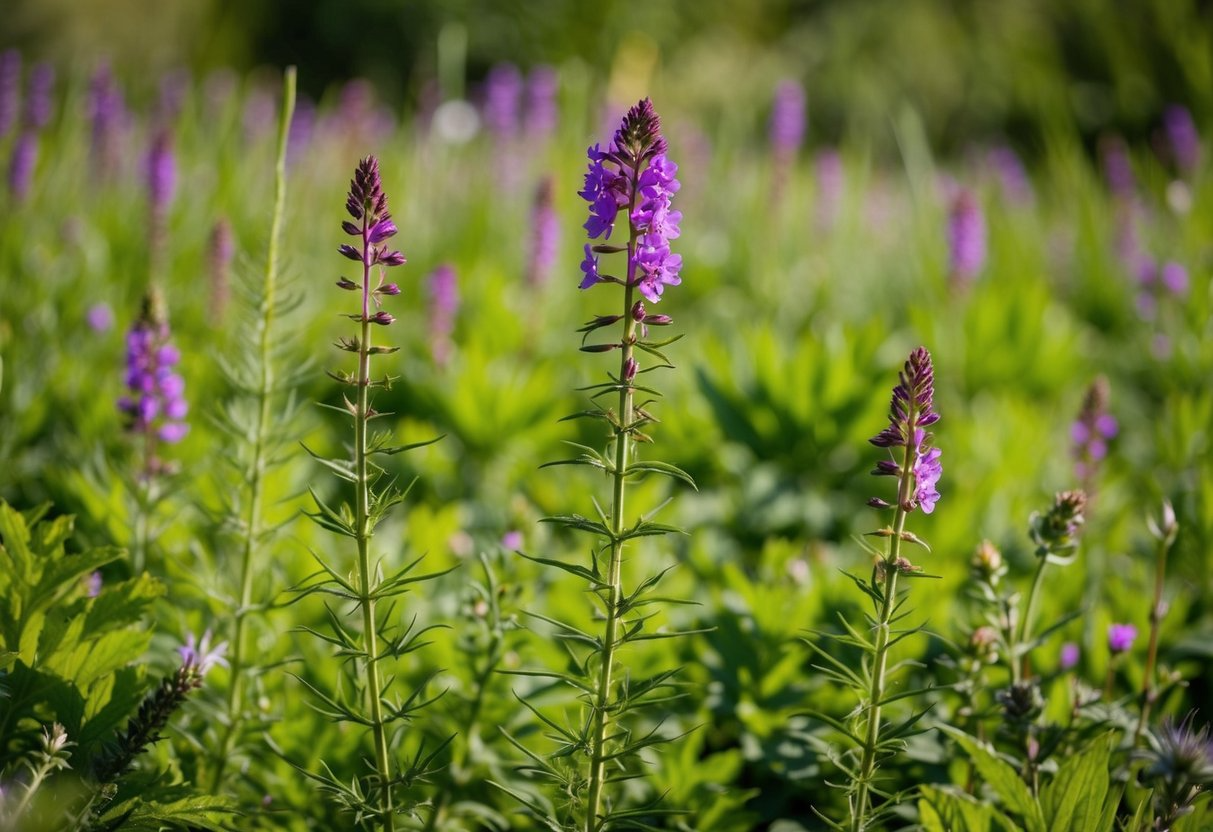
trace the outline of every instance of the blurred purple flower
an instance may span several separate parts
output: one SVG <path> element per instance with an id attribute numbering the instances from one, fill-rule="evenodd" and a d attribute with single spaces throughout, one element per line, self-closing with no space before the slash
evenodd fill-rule
<path id="1" fill-rule="evenodd" d="M 554 179 L 549 175 L 542 179 L 536 191 L 530 219 L 531 241 L 527 277 L 529 284 L 533 287 L 545 285 L 548 281 L 555 262 L 559 243 L 560 228 L 559 217 L 554 207 Z"/>
<path id="2" fill-rule="evenodd" d="M 459 305 L 459 298 L 456 272 L 451 264 L 440 264 L 430 275 L 427 282 L 429 295 L 429 315 L 431 350 L 435 362 L 440 365 L 446 364 L 452 348 L 452 337 Z"/>
<path id="3" fill-rule="evenodd" d="M 1107 379 L 1101 376 L 1094 380 L 1086 392 L 1078 417 L 1071 427 L 1071 436 L 1077 476 L 1084 481 L 1090 480 L 1095 474 L 1098 464 L 1106 455 L 1108 442 L 1117 435 L 1118 427 L 1115 418 L 1108 413 L 1109 387 Z"/>
<path id="4" fill-rule="evenodd" d="M 1133 199 L 1136 189 L 1136 181 L 1127 147 L 1123 139 L 1118 136 L 1106 136 L 1099 142 L 1106 182 L 1113 195 L 1124 200 Z"/>
<path id="5" fill-rule="evenodd" d="M 17 123 L 19 108 L 22 73 L 22 63 L 21 54 L 15 49 L 9 49 L 0 54 L 0 139 L 4 139 Z"/>
<path id="6" fill-rule="evenodd" d="M 105 177 L 113 173 L 117 166 L 122 142 L 120 134 L 127 120 L 125 100 L 113 77 L 108 63 L 101 63 L 90 78 L 88 93 L 87 107 L 91 128 L 91 140 L 90 153 L 94 175 Z"/>
<path id="7" fill-rule="evenodd" d="M 157 104 L 157 116 L 163 124 L 173 122 L 179 117 L 183 104 L 191 83 L 191 78 L 189 72 L 183 68 L 175 68 L 167 72 L 161 77 L 159 85 L 159 96 Z"/>
<path id="8" fill-rule="evenodd" d="M 817 154 L 814 161 L 815 177 L 817 185 L 817 198 L 816 213 L 818 225 L 823 228 L 831 228 L 836 220 L 845 187 L 844 171 L 840 154 L 833 148 L 825 148 Z"/>
<path id="9" fill-rule="evenodd" d="M 519 549 L 523 546 L 524 540 L 522 532 L 518 530 L 509 530 L 502 536 L 501 545 L 505 550 L 514 551 Z"/>
<path id="10" fill-rule="evenodd" d="M 49 123 L 53 108 L 53 93 L 55 74 L 53 66 L 44 62 L 35 65 L 31 73 L 25 105 L 25 123 L 27 127 L 36 130 L 42 129 Z"/>
<path id="11" fill-rule="evenodd" d="M 517 67 L 509 63 L 498 63 L 491 68 L 485 80 L 483 110 L 483 117 L 486 128 L 498 142 L 508 142 L 514 139 L 519 131 L 519 112 L 523 89 L 523 78 Z"/>
<path id="12" fill-rule="evenodd" d="M 1200 137 L 1189 109 L 1179 105 L 1171 105 L 1163 112 L 1164 125 L 1169 144 L 1178 169 L 1185 174 L 1192 174 L 1199 167 L 1201 152 Z"/>
<path id="13" fill-rule="evenodd" d="M 38 157 L 38 133 L 31 129 L 26 129 L 20 135 L 12 150 L 8 173 L 8 185 L 10 193 L 16 202 L 24 201 L 29 194 Z"/>
<path id="14" fill-rule="evenodd" d="M 1108 646 L 1112 654 L 1116 655 L 1128 652 L 1132 647 L 1137 635 L 1137 630 L 1134 625 L 1113 623 L 1108 627 Z"/>
<path id="15" fill-rule="evenodd" d="M 990 149 L 987 155 L 988 164 L 995 172 L 1002 192 L 1010 202 L 1023 205 L 1033 201 L 1033 189 L 1021 159 L 1012 148 L 1006 145 L 1000 145 Z"/>
<path id="16" fill-rule="evenodd" d="M 947 229 L 949 252 L 949 274 L 954 283 L 964 285 L 972 282 L 981 272 L 985 265 L 987 254 L 986 223 L 981 206 L 975 194 L 967 188 L 959 188 L 950 206 Z"/>
<path id="17" fill-rule="evenodd" d="M 784 164 L 788 163 L 796 156 L 803 142 L 806 130 L 806 96 L 803 87 L 795 80 L 785 79 L 778 84 L 775 91 L 770 120 L 770 138 L 773 151 L 777 160 Z"/>
<path id="18" fill-rule="evenodd" d="M 1182 296 L 1187 293 L 1189 281 L 1187 269 L 1182 264 L 1172 261 L 1168 261 L 1162 267 L 1160 274 L 1160 280 L 1163 287 L 1173 295 Z"/>
<path id="19" fill-rule="evenodd" d="M 1061 670 L 1069 670 L 1073 668 L 1078 664 L 1080 657 L 1080 648 L 1075 642 L 1066 642 L 1061 647 L 1059 661 Z"/>
<path id="20" fill-rule="evenodd" d="M 298 100 L 289 128 L 287 152 L 287 159 L 290 164 L 296 164 L 309 148 L 315 131 L 317 117 L 315 104 L 307 96 L 301 96 Z"/>
<path id="21" fill-rule="evenodd" d="M 184 421 L 189 409 L 184 394 L 185 382 L 175 369 L 180 360 L 180 352 L 172 345 L 169 327 L 158 296 L 152 292 L 145 301 L 143 311 L 127 335 L 126 385 L 128 392 L 118 400 L 118 408 L 127 418 L 127 431 L 147 437 L 150 443 L 154 439 L 170 444 L 178 442 L 188 433 L 188 424 Z M 157 473 L 161 468 L 152 450 L 147 461 L 147 474 Z"/>
<path id="22" fill-rule="evenodd" d="M 537 139 L 545 139 L 555 131 L 558 121 L 557 98 L 559 87 L 559 78 L 555 68 L 544 64 L 533 68 L 527 77 L 525 95 L 524 129 L 528 136 Z"/>
<path id="23" fill-rule="evenodd" d="M 102 302 L 98 302 L 90 307 L 86 314 L 86 320 L 87 324 L 92 331 L 99 333 L 104 333 L 109 331 L 112 327 L 114 323 L 114 315 L 112 310 L 108 303 Z"/>
<path id="24" fill-rule="evenodd" d="M 103 584 L 103 577 L 101 571 L 93 571 L 89 576 L 87 580 L 86 591 L 87 597 L 91 598 L 95 598 L 99 596 L 102 590 Z"/>
<path id="25" fill-rule="evenodd" d="M 163 222 L 175 194 L 176 184 L 176 164 L 171 131 L 166 127 L 161 127 L 154 135 L 145 160 L 145 178 L 151 215 L 155 224 Z"/>

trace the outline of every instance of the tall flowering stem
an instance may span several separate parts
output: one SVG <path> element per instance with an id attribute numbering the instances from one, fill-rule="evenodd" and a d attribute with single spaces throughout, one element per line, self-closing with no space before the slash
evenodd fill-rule
<path id="1" fill-rule="evenodd" d="M 649 327 L 669 325 L 669 316 L 649 314 L 644 304 L 660 302 L 665 287 L 678 284 L 681 258 L 670 251 L 669 241 L 679 236 L 680 213 L 671 208 L 671 197 L 678 189 L 675 164 L 668 159 L 660 119 L 647 98 L 628 110 L 608 147 L 591 146 L 582 197 L 592 206 L 585 227 L 591 239 L 605 242 L 585 244 L 583 290 L 605 283 L 618 288 L 616 312 L 596 317 L 583 327 L 583 351 L 596 354 L 618 352 L 619 368 L 608 382 L 590 386 L 595 407 L 575 415 L 606 423 L 610 440 L 605 452 L 579 445 L 581 457 L 552 463 L 587 465 L 606 473 L 611 484 L 610 510 L 599 509 L 597 522 L 579 515 L 548 517 L 546 521 L 591 534 L 597 541 L 590 567 L 535 557 L 539 563 L 562 569 L 587 581 L 602 607 L 602 633 L 593 636 L 572 625 L 552 621 L 562 635 L 592 648 L 575 673 L 528 673 L 556 678 L 576 689 L 586 707 L 581 729 L 563 734 L 575 760 L 566 767 L 559 753 L 545 766 L 544 775 L 560 784 L 558 793 L 572 796 L 572 816 L 553 818 L 555 811 L 524 799 L 531 812 L 543 818 L 548 827 L 598 832 L 619 826 L 620 801 L 610 793 L 609 785 L 634 776 L 640 750 L 667 741 L 659 736 L 633 737 L 626 717 L 630 710 L 669 694 L 673 670 L 641 679 L 632 677 L 624 688 L 616 681 L 620 649 L 632 642 L 680 634 L 643 632 L 655 600 L 644 596 L 657 585 L 664 571 L 641 582 L 629 593 L 624 590 L 623 569 L 625 545 L 634 538 L 663 534 L 675 530 L 642 517 L 629 525 L 626 502 L 628 480 L 654 473 L 694 484 L 686 473 L 667 463 L 638 458 L 637 443 L 651 441 L 644 431 L 655 421 L 648 408 L 659 393 L 637 384 L 638 373 L 672 366 L 660 349 L 675 340 L 649 341 Z M 623 274 L 609 274 L 600 258 L 625 254 Z M 586 343 L 595 333 L 618 326 L 618 338 L 604 343 Z M 627 242 L 609 242 L 622 218 L 627 218 Z M 597 403 L 600 398 L 614 399 L 613 408 Z M 657 359 L 642 371 L 641 360 Z M 637 402 L 638 390 L 652 398 Z"/>
<path id="2" fill-rule="evenodd" d="M 919 570 L 902 553 L 902 543 L 907 542 L 925 546 L 914 534 L 905 530 L 906 519 L 916 508 L 931 514 L 940 495 L 936 487 L 942 472 L 939 449 L 930 447 L 932 435 L 925 430 L 939 420 L 939 415 L 933 408 L 934 384 L 931 356 L 925 348 L 919 347 L 909 355 L 893 393 L 890 409 L 890 424 L 870 441 L 876 446 L 889 449 L 891 458 L 877 462 L 873 475 L 894 477 L 897 481 L 896 502 L 891 504 L 879 498 L 870 499 L 869 505 L 880 510 L 894 510 L 891 524 L 869 534 L 888 540 L 886 552 L 878 560 L 871 580 L 865 588 L 875 605 L 874 635 L 871 644 L 872 664 L 866 699 L 862 707 L 864 730 L 859 765 L 855 773 L 851 803 L 851 831 L 858 832 L 869 828 L 871 791 L 880 758 L 888 753 L 887 745 L 881 743 L 881 710 L 885 700 L 889 649 L 900 637 L 892 627 L 900 604 L 897 599 L 897 582 L 900 575 L 913 574 Z"/>
<path id="3" fill-rule="evenodd" d="M 384 283 L 385 270 L 405 264 L 405 255 L 386 244 L 397 232 L 381 182 L 378 159 L 368 156 L 356 168 L 345 206 L 352 219 L 342 223 L 343 230 L 357 242 L 339 246 L 339 253 L 361 266 L 359 280 L 341 277 L 337 287 L 358 294 L 359 310 L 346 316 L 358 324 L 358 336 L 338 340 L 337 348 L 357 355 L 357 372 L 332 371 L 329 376 L 354 390 L 353 400 L 346 394 L 341 410 L 352 418 L 354 429 L 352 459 L 328 459 L 311 454 L 354 488 L 354 505 L 333 509 L 313 490 L 318 511 L 311 515 L 323 528 L 354 540 L 358 554 L 355 578 L 346 580 L 342 571 L 320 561 L 321 570 L 303 591 L 335 596 L 351 603 L 360 613 L 360 633 L 342 626 L 335 611 L 329 609 L 333 632 L 320 636 L 359 665 L 365 709 L 313 689 L 336 720 L 369 727 L 373 740 L 373 774 L 364 782 L 344 783 L 326 775 L 311 775 L 360 817 L 373 819 L 374 826 L 388 832 L 395 828 L 395 815 L 404 808 L 397 805 L 393 789 L 424 777 L 441 747 L 426 756 L 419 751 L 407 767 L 393 770 L 391 746 L 401 732 L 391 730 L 391 724 L 407 721 L 426 702 L 418 692 L 395 704 L 388 702 L 382 666 L 386 658 L 396 659 L 424 645 L 417 639 L 430 628 L 395 634 L 376 612 L 380 600 L 385 602 L 391 615 L 392 599 L 408 592 L 412 584 L 437 575 L 411 575 L 420 558 L 384 577 L 380 563 L 371 564 L 371 536 L 390 508 L 403 500 L 403 494 L 391 487 L 375 487 L 383 469 L 371 461 L 374 455 L 393 455 L 427 443 L 392 447 L 388 432 L 370 433 L 369 423 L 380 415 L 371 405 L 371 390 L 389 386 L 391 377 L 372 378 L 372 357 L 395 352 L 398 348 L 372 344 L 374 328 L 390 326 L 396 319 L 381 307 L 385 298 L 401 293 L 396 283 Z"/>
<path id="4" fill-rule="evenodd" d="M 259 545 L 266 537 L 263 514 L 265 480 L 270 467 L 268 458 L 272 450 L 271 425 L 280 426 L 283 420 L 281 412 L 275 414 L 274 403 L 278 382 L 275 377 L 273 355 L 279 269 L 279 248 L 286 193 L 286 147 L 295 99 L 296 69 L 289 66 L 284 75 L 284 93 L 279 134 L 274 205 L 266 264 L 255 330 L 258 359 L 255 387 L 252 440 L 246 477 L 247 492 L 241 524 L 239 604 L 233 612 L 231 671 L 226 703 L 225 725 L 213 762 L 214 770 L 211 788 L 215 793 L 222 787 L 224 774 L 242 730 L 246 679 L 249 668 L 249 616 L 256 609 L 253 596 Z M 228 228 L 225 222 L 216 225 L 216 238 L 220 229 Z M 227 248 L 231 247 L 230 232 L 226 230 Z"/>

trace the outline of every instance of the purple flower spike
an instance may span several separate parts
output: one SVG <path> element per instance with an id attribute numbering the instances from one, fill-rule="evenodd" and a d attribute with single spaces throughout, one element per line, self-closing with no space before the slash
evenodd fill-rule
<path id="1" fill-rule="evenodd" d="M 21 55 L 15 48 L 0 53 L 0 139 L 4 139 L 17 123 L 20 97 L 22 69 Z"/>
<path id="2" fill-rule="evenodd" d="M 54 67 L 47 63 L 39 63 L 32 70 L 26 99 L 25 120 L 26 127 L 36 130 L 41 130 L 49 123 L 53 108 L 53 91 L 55 76 Z"/>
<path id="3" fill-rule="evenodd" d="M 1107 379 L 1101 376 L 1094 380 L 1086 392 L 1078 417 L 1071 427 L 1071 436 L 1076 469 L 1079 478 L 1089 485 L 1097 470 L 1099 464 L 1106 455 L 1108 442 L 1116 436 L 1118 428 L 1115 418 L 1108 413 L 1109 387 Z"/>
<path id="4" fill-rule="evenodd" d="M 1000 145 L 988 151 L 987 160 L 997 177 L 1001 191 L 1011 202 L 1022 205 L 1033 202 L 1033 189 L 1021 159 L 1012 148 L 1006 145 Z"/>
<path id="5" fill-rule="evenodd" d="M 777 160 L 784 164 L 795 158 L 803 143 L 806 127 L 806 96 L 803 88 L 797 81 L 783 80 L 776 88 L 770 122 L 770 137 L 773 151 Z"/>
<path id="6" fill-rule="evenodd" d="M 1187 175 L 1194 173 L 1199 166 L 1201 153 L 1200 137 L 1190 112 L 1181 105 L 1171 105 L 1164 112 L 1164 125 L 1169 144 L 1177 166 L 1180 171 Z"/>
<path id="7" fill-rule="evenodd" d="M 1108 627 L 1108 643 L 1109 649 L 1114 656 L 1125 653 L 1132 649 L 1133 644 L 1137 636 L 1137 630 L 1134 625 L 1113 623 Z"/>
<path id="8" fill-rule="evenodd" d="M 124 97 L 114 80 L 108 63 L 102 63 L 94 72 L 90 80 L 88 95 L 88 114 L 91 126 L 91 142 L 90 153 L 95 175 L 104 177 L 113 173 L 118 164 L 122 141 L 120 134 L 128 119 Z"/>
<path id="9" fill-rule="evenodd" d="M 977 278 L 984 267 L 986 259 L 986 225 L 981 206 L 973 191 L 961 188 L 951 203 L 948 222 L 949 272 L 952 281 L 959 285 L 967 285 Z"/>
<path id="10" fill-rule="evenodd" d="M 522 76 L 517 67 L 508 63 L 494 65 L 485 80 L 485 93 L 483 117 L 488 130 L 498 141 L 505 142 L 513 140 L 519 132 L 519 111 L 523 88 Z"/>
<path id="11" fill-rule="evenodd" d="M 452 348 L 452 337 L 459 305 L 459 300 L 456 271 L 450 264 L 442 264 L 435 269 L 428 279 L 428 284 L 430 307 L 430 336 L 433 358 L 437 364 L 444 365 L 449 358 Z"/>
<path id="12" fill-rule="evenodd" d="M 1109 189 L 1115 197 L 1125 200 L 1133 199 L 1136 189 L 1136 181 L 1127 147 L 1123 139 L 1118 136 L 1108 136 L 1101 141 L 1100 146 L 1105 176 Z"/>
<path id="13" fill-rule="evenodd" d="M 942 475 L 941 450 L 928 445 L 933 436 L 924 429 L 938 421 L 939 415 L 933 408 L 934 383 L 931 356 L 925 348 L 919 347 L 911 353 L 899 377 L 899 383 L 894 388 L 890 406 L 889 425 L 869 441 L 874 445 L 885 448 L 908 447 L 913 460 L 913 489 L 898 496 L 902 507 L 907 512 L 921 506 L 924 513 L 932 513 L 939 498 L 937 484 Z M 904 472 L 896 459 L 879 461 L 873 473 L 879 476 L 899 476 Z M 882 500 L 868 503 L 880 508 L 890 505 Z"/>
<path id="14" fill-rule="evenodd" d="M 1163 286 L 1173 295 L 1180 297 L 1187 293 L 1189 281 L 1187 269 L 1183 265 L 1173 261 L 1168 261 L 1163 266 L 1160 272 L 1160 279 Z"/>
<path id="15" fill-rule="evenodd" d="M 557 126 L 558 116 L 556 99 L 559 87 L 559 78 L 556 70 L 552 66 L 541 65 L 532 69 L 527 78 L 525 96 L 524 130 L 529 137 L 541 140 L 551 135 Z"/>
<path id="16" fill-rule="evenodd" d="M 176 182 L 176 163 L 173 148 L 172 133 L 166 128 L 162 128 L 156 132 L 146 158 L 145 171 L 150 209 L 153 217 L 158 222 L 163 221 L 175 194 Z"/>
<path id="17" fill-rule="evenodd" d="M 127 419 L 127 431 L 144 438 L 148 446 L 144 473 L 149 476 L 164 472 L 167 468 L 155 455 L 155 439 L 170 445 L 180 441 L 188 434 L 188 425 L 184 420 L 188 413 L 188 405 L 184 397 L 185 382 L 175 369 L 180 360 L 180 352 L 170 342 L 170 331 L 160 298 L 154 291 L 145 299 L 142 313 L 127 335 L 126 395 L 119 399 L 118 406 Z"/>
<path id="18" fill-rule="evenodd" d="M 816 156 L 814 164 L 817 193 L 816 217 L 818 225 L 823 228 L 829 228 L 834 225 L 842 199 L 845 186 L 844 171 L 841 157 L 837 150 L 830 148 L 822 151 Z"/>
<path id="19" fill-rule="evenodd" d="M 36 131 L 28 129 L 22 132 L 13 148 L 8 173 L 8 185 L 10 193 L 17 202 L 23 201 L 27 198 L 32 182 L 38 154 L 38 135 Z"/>
<path id="20" fill-rule="evenodd" d="M 559 217 L 554 207 L 553 178 L 549 175 L 542 180 L 537 188 L 531 214 L 531 235 L 527 279 L 532 287 L 542 286 L 548 282 L 555 263 L 559 243 L 560 229 Z"/>

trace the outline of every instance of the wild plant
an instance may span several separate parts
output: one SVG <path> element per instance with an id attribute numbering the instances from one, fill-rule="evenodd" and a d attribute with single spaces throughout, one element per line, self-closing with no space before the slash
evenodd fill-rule
<path id="1" fill-rule="evenodd" d="M 594 537 L 588 564 L 522 555 L 581 579 L 600 607 L 600 633 L 532 611 L 527 615 L 550 626 L 568 654 L 567 670 L 520 670 L 519 675 L 549 679 L 574 691 L 581 704 L 576 715 L 549 716 L 522 696 L 520 700 L 546 727 L 557 749 L 548 755 L 506 735 L 530 760 L 522 769 L 545 784 L 549 795 L 526 795 L 507 787 L 534 820 L 550 830 L 597 832 L 604 829 L 647 828 L 644 820 L 674 811 L 653 806 L 627 807 L 620 785 L 645 774 L 643 751 L 669 742 L 657 726 L 638 731 L 639 715 L 678 695 L 675 668 L 633 678 L 622 652 L 643 642 L 682 634 L 652 629 L 651 621 L 669 600 L 652 594 L 671 566 L 628 586 L 624 578 L 625 550 L 638 538 L 665 535 L 677 529 L 651 520 L 653 510 L 630 520 L 625 501 L 628 483 L 651 473 L 693 483 L 687 473 L 665 462 L 641 457 L 640 445 L 652 441 L 646 430 L 657 421 L 650 409 L 661 393 L 637 381 L 641 374 L 672 366 L 662 350 L 676 339 L 649 340 L 649 327 L 670 325 L 669 316 L 649 314 L 644 302 L 658 303 L 666 286 L 679 285 L 680 256 L 670 251 L 669 241 L 679 236 L 680 213 L 670 206 L 679 185 L 652 101 L 644 99 L 627 112 L 607 149 L 591 146 L 583 196 L 592 206 L 585 226 L 591 239 L 610 239 L 622 211 L 627 220 L 627 243 L 586 243 L 581 289 L 603 284 L 620 287 L 618 312 L 595 317 L 580 330 L 584 337 L 618 324 L 619 340 L 582 345 L 581 350 L 592 354 L 619 352 L 619 370 L 606 382 L 588 386 L 593 407 L 567 418 L 603 422 L 609 435 L 606 451 L 578 444 L 579 456 L 547 465 L 582 465 L 604 472 L 611 486 L 609 507 L 594 502 L 597 518 L 573 514 L 546 517 L 544 521 Z M 624 276 L 607 274 L 599 257 L 627 253 Z M 614 407 L 599 402 L 614 395 Z M 655 359 L 649 367 L 640 366 L 645 358 Z"/>
<path id="2" fill-rule="evenodd" d="M 247 754 L 247 735 L 259 725 L 258 710 L 249 707 L 249 690 L 254 690 L 264 669 L 254 640 L 274 604 L 273 595 L 262 588 L 269 584 L 271 545 L 289 524 L 289 520 L 276 522 L 269 516 L 267 490 L 273 477 L 291 457 L 287 449 L 299 439 L 300 402 L 295 393 L 309 371 L 308 363 L 295 361 L 295 342 L 283 334 L 283 320 L 299 305 L 299 296 L 284 295 L 280 270 L 280 244 L 286 197 L 286 149 L 295 98 L 295 68 L 289 66 L 284 74 L 282 107 L 278 134 L 274 201 L 265 265 L 259 284 L 252 280 L 237 282 L 239 329 L 251 335 L 252 350 L 242 338 L 237 349 L 220 358 L 230 395 L 212 419 L 228 448 L 221 458 L 234 480 L 215 490 L 223 501 L 215 513 L 225 551 L 219 573 L 239 576 L 234 586 L 222 585 L 221 596 L 229 600 L 227 628 L 231 648 L 227 690 L 215 721 L 215 730 L 205 739 L 206 765 L 201 777 L 213 794 L 224 790 L 226 773 Z"/>
<path id="3" fill-rule="evenodd" d="M 356 823 L 390 832 L 396 828 L 397 815 L 416 812 L 403 798 L 413 784 L 428 777 L 445 743 L 430 749 L 417 745 L 410 759 L 400 759 L 402 734 L 408 722 L 426 703 L 424 685 L 405 696 L 388 697 L 393 663 L 423 646 L 426 628 L 393 625 L 397 601 L 417 583 L 446 573 L 416 575 L 419 557 L 384 575 L 383 560 L 372 558 L 371 544 L 375 532 L 393 506 L 400 504 L 406 495 L 391 482 L 379 484 L 386 471 L 372 458 L 390 456 L 437 441 L 393 446 L 390 430 L 371 432 L 371 422 L 385 415 L 373 408 L 371 391 L 390 387 L 392 376 L 372 377 L 372 358 L 397 352 L 397 347 L 373 344 L 374 328 L 390 326 L 396 318 L 381 307 L 384 299 L 401 293 L 397 283 L 384 282 L 385 270 L 405 264 L 405 256 L 385 243 L 397 233 L 382 186 L 378 159 L 368 156 L 357 166 L 345 205 L 350 217 L 341 226 L 358 244 L 342 244 L 338 252 L 361 266 L 360 281 L 342 276 L 336 283 L 340 289 L 359 293 L 360 308 L 346 316 L 358 324 L 357 336 L 339 339 L 336 347 L 357 356 L 356 372 L 332 371 L 330 377 L 353 390 L 353 399 L 343 394 L 341 406 L 324 405 L 350 418 L 354 427 L 350 459 L 328 458 L 308 450 L 309 454 L 353 489 L 353 503 L 336 507 L 311 488 L 318 511 L 308 514 L 324 529 L 354 541 L 357 556 L 353 572 L 342 570 L 317 553 L 312 553 L 321 568 L 299 587 L 301 597 L 322 593 L 349 607 L 352 623 L 326 602 L 329 632 L 303 628 L 335 648 L 355 695 L 344 694 L 342 682 L 332 694 L 297 676 L 320 701 L 317 709 L 335 722 L 361 726 L 369 731 L 373 745 L 369 773 L 346 782 L 325 765 L 324 773 L 309 774 L 328 796 L 352 813 Z"/>
<path id="4" fill-rule="evenodd" d="M 22 514 L 0 501 L 0 694 L 5 704 L 0 710 L 0 825 L 7 829 L 79 829 L 167 825 L 219 829 L 234 807 L 224 798 L 199 796 L 163 773 L 137 766 L 138 758 L 157 740 L 187 697 L 201 685 L 208 668 L 222 661 L 223 647 L 191 641 L 180 650 L 180 666 L 154 683 L 143 660 L 152 636 L 146 623 L 165 586 L 145 573 L 123 581 L 98 582 L 90 578 L 99 569 L 123 557 L 124 551 L 110 547 L 68 552 L 74 519 L 65 515 L 49 520 L 49 505 Z"/>
<path id="5" fill-rule="evenodd" d="M 849 576 L 872 604 L 873 613 L 866 616 L 867 628 L 860 629 L 840 616 L 845 634 L 817 633 L 818 640 L 808 642 L 823 663 L 816 668 L 836 683 L 855 692 L 859 703 L 844 721 L 818 712 L 809 714 L 838 730 L 849 746 L 841 754 L 833 753 L 833 761 L 846 776 L 845 790 L 849 816 L 846 824 L 821 816 L 830 828 L 855 832 L 875 828 L 886 820 L 903 796 L 889 793 L 879 786 L 879 769 L 897 755 L 907 738 L 923 730 L 917 726 L 927 710 L 921 710 L 896 721 L 884 720 L 884 708 L 891 703 L 922 696 L 926 691 L 914 689 L 891 691 L 890 679 L 910 664 L 904 661 L 889 664 L 890 652 L 900 643 L 922 631 L 922 626 L 902 626 L 910 611 L 905 608 L 907 592 L 898 593 L 898 578 L 923 578 L 921 567 L 914 565 L 903 552 L 903 543 L 930 549 L 924 541 L 904 527 L 913 510 L 932 513 L 940 496 L 936 487 L 942 473 L 940 449 L 931 446 L 933 436 L 926 429 L 940 420 L 934 408 L 934 377 L 931 355 L 921 346 L 910 354 L 893 391 L 888 426 L 870 440 L 873 445 L 890 450 L 890 458 L 879 460 L 872 474 L 897 479 L 895 503 L 874 497 L 867 503 L 876 510 L 894 512 L 890 524 L 868 534 L 887 541 L 884 551 L 867 547 L 875 562 L 868 580 Z M 862 658 L 856 667 L 826 649 L 821 642 L 823 638 L 842 646 L 860 650 Z"/>

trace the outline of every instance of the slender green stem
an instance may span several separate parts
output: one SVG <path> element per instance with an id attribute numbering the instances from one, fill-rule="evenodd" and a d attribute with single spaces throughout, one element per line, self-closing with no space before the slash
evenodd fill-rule
<path id="1" fill-rule="evenodd" d="M 378 799 L 381 828 L 386 832 L 394 831 L 394 819 L 386 726 L 383 714 L 381 681 L 379 671 L 379 646 L 375 608 L 375 577 L 372 573 L 369 548 L 372 531 L 370 521 L 370 490 L 367 445 L 367 424 L 371 417 L 369 399 L 370 385 L 371 333 L 370 314 L 371 292 L 370 211 L 364 213 L 362 235 L 364 243 L 362 309 L 360 329 L 356 411 L 354 416 L 355 436 L 354 448 L 356 541 L 358 550 L 359 598 L 362 615 L 367 695 L 369 703 L 379 789 Z"/>
<path id="2" fill-rule="evenodd" d="M 1164 534 L 1159 540 L 1155 564 L 1155 578 L 1153 600 L 1149 616 L 1150 632 L 1146 666 L 1142 684 L 1140 713 L 1134 734 L 1134 746 L 1138 745 L 1144 732 L 1157 692 L 1155 685 L 1155 677 L 1160 626 L 1164 612 L 1162 596 L 1164 587 L 1167 555 L 1171 540 Z"/>
<path id="3" fill-rule="evenodd" d="M 634 257 L 638 234 L 632 226 L 627 249 L 628 264 L 623 307 L 623 330 L 619 376 L 618 423 L 615 429 L 614 463 L 611 520 L 612 544 L 607 578 L 608 594 L 605 629 L 598 683 L 594 705 L 591 745 L 590 775 L 584 828 L 585 832 L 596 832 L 600 829 L 599 814 L 606 777 L 606 739 L 610 722 L 612 675 L 623 594 L 621 576 L 623 542 L 626 472 L 630 462 L 632 423 L 634 419 L 634 388 L 627 376 L 633 357 L 636 335 L 636 323 L 631 312 L 635 287 L 635 270 Z M 634 209 L 638 173 L 633 170 L 631 183 L 632 203 L 627 208 L 629 217 Z"/>
<path id="4" fill-rule="evenodd" d="M 1038 563 L 1036 569 L 1019 625 L 1017 637 L 1013 649 L 1022 655 L 1011 655 L 1012 682 L 1020 682 L 1028 674 L 1028 661 L 1027 652 L 1024 648 L 1030 637 L 1032 620 L 1035 612 L 1036 601 L 1048 561 L 1048 552 L 1038 552 Z"/>
<path id="5" fill-rule="evenodd" d="M 864 832 L 870 800 L 870 785 L 876 770 L 882 702 L 885 692 L 887 662 L 892 620 L 896 606 L 896 588 L 902 535 L 908 514 L 906 509 L 914 486 L 913 464 L 916 451 L 915 442 L 909 441 L 904 447 L 898 498 L 887 555 L 883 563 L 883 586 L 875 637 L 874 652 L 875 656 L 868 696 L 865 737 L 852 815 L 851 832 Z M 914 436 L 912 421 L 907 436 Z"/>
<path id="6" fill-rule="evenodd" d="M 257 403 L 250 462 L 246 476 L 247 499 L 243 521 L 244 537 L 241 548 L 239 605 L 234 612 L 234 629 L 231 641 L 230 678 L 227 701 L 227 723 L 217 750 L 211 792 L 218 793 L 221 788 L 224 772 L 241 729 L 245 675 L 247 659 L 247 617 L 251 610 L 256 546 L 262 534 L 262 505 L 275 381 L 272 357 L 272 331 L 276 310 L 279 246 L 286 194 L 286 151 L 295 101 L 296 71 L 292 65 L 286 69 L 284 76 L 284 99 L 280 121 L 276 165 L 275 200 L 257 325 L 259 374 L 256 395 Z"/>

